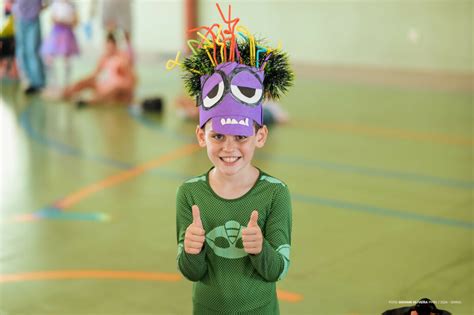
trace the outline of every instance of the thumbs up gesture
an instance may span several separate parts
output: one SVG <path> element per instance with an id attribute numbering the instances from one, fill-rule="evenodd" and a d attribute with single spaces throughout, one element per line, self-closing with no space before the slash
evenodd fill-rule
<path id="1" fill-rule="evenodd" d="M 202 223 L 199 209 L 197 205 L 193 205 L 192 208 L 193 222 L 188 227 L 185 232 L 184 247 L 185 252 L 189 254 L 199 254 L 203 246 L 205 239 L 205 232 Z"/>
<path id="2" fill-rule="evenodd" d="M 242 238 L 244 250 L 249 254 L 258 254 L 262 251 L 263 239 L 262 233 L 260 228 L 257 223 L 258 219 L 258 211 L 254 210 L 252 213 L 249 221 L 247 227 L 242 229 Z"/>

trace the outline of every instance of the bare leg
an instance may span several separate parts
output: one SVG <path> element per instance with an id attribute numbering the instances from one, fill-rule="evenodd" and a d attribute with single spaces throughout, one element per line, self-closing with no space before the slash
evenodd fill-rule
<path id="1" fill-rule="evenodd" d="M 68 56 L 64 57 L 65 72 L 64 75 L 64 85 L 62 86 L 66 87 L 69 86 L 72 73 L 72 69 L 71 60 Z"/>
<path id="2" fill-rule="evenodd" d="M 93 104 L 116 103 L 127 105 L 132 102 L 133 96 L 133 90 L 116 86 L 118 87 L 111 87 L 107 89 L 101 91 L 97 91 L 94 95 L 87 103 Z"/>
<path id="3" fill-rule="evenodd" d="M 18 69 L 15 57 L 13 57 L 11 58 L 10 77 L 14 79 L 19 79 L 19 76 Z"/>
<path id="4" fill-rule="evenodd" d="M 7 74 L 8 70 L 8 62 L 7 58 L 5 58 L 0 60 L 0 78 L 2 78 Z M 1 49 L 1 45 L 0 47 Z"/>
<path id="5" fill-rule="evenodd" d="M 198 118 L 199 113 L 198 108 L 196 105 L 196 101 L 189 97 L 184 95 L 179 97 L 175 100 L 176 107 L 178 108 L 178 115 L 182 116 L 189 119 L 194 120 Z"/>
<path id="6" fill-rule="evenodd" d="M 96 84 L 95 79 L 93 76 L 89 76 L 79 81 L 71 86 L 65 88 L 63 93 L 63 97 L 66 99 L 73 97 L 76 93 L 80 92 L 85 89 L 96 89 Z"/>
<path id="7" fill-rule="evenodd" d="M 135 54 L 132 45 L 131 40 L 130 33 L 126 31 L 124 31 L 124 35 L 126 43 L 126 48 L 127 54 L 129 58 L 131 65 L 133 65 L 135 61 Z"/>

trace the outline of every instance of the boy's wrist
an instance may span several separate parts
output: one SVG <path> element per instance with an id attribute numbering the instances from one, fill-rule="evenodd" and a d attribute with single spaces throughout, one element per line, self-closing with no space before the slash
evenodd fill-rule
<path id="1" fill-rule="evenodd" d="M 262 243 L 262 247 L 260 252 L 256 254 L 249 254 L 249 256 L 257 258 L 261 257 L 268 248 L 265 247 L 270 246 L 271 249 L 271 245 L 267 242 L 265 238 L 263 238 Z"/>
<path id="2" fill-rule="evenodd" d="M 196 258 L 203 258 L 205 257 L 206 249 L 207 248 L 204 244 L 200 252 L 196 254 L 188 253 L 184 250 L 183 249 L 183 254 L 187 256 L 187 258 L 193 259 L 193 257 Z"/>

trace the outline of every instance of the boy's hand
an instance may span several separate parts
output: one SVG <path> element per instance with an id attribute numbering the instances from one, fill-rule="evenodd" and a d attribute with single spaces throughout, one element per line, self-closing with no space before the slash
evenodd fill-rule
<path id="1" fill-rule="evenodd" d="M 242 229 L 242 238 L 244 250 L 249 254 L 258 254 L 262 251 L 263 241 L 263 236 L 260 228 L 257 223 L 258 219 L 258 213 L 255 209 L 251 215 L 250 220 L 248 223 L 247 227 Z"/>
<path id="2" fill-rule="evenodd" d="M 184 245 L 185 252 L 189 254 L 199 254 L 203 246 L 205 239 L 205 232 L 203 228 L 200 216 L 200 212 L 197 205 L 193 205 L 192 208 L 193 220 L 192 224 L 190 224 L 186 230 L 185 234 Z"/>

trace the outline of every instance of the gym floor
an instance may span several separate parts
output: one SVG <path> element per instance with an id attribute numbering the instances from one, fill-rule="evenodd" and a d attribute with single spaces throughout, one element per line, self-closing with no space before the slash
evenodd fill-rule
<path id="1" fill-rule="evenodd" d="M 472 92 L 419 86 L 401 86 L 324 78 L 297 71 L 295 85 L 280 103 L 290 114 L 290 123 L 271 127 L 268 143 L 256 154 L 255 165 L 288 183 L 293 199 L 293 222 L 292 261 L 288 276 L 278 284 L 281 314 L 379 314 L 388 309 L 411 305 L 402 303 L 427 297 L 438 302 L 437 306 L 456 314 L 473 314 L 473 281 L 472 154 Z M 0 98 L 1 169 L 0 192 L 0 314 L 189 314 L 191 310 L 191 283 L 182 277 L 176 268 L 175 193 L 181 181 L 209 170 L 210 163 L 204 150 L 197 146 L 194 136 L 195 123 L 178 119 L 172 102 L 183 92 L 179 71 L 166 72 L 163 60 L 140 64 L 138 96 L 161 96 L 166 101 L 163 115 L 147 114 L 125 107 L 100 107 L 77 109 L 73 104 L 47 100 L 41 96 L 25 97 L 17 83 L 2 81 Z"/>

